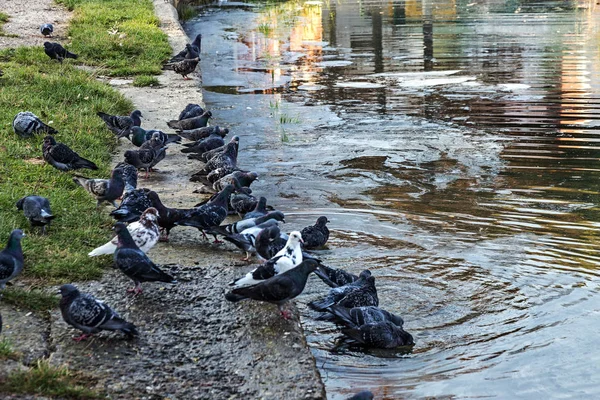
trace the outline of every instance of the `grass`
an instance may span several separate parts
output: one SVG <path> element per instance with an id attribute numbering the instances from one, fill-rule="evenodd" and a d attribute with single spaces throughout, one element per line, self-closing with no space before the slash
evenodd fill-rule
<path id="1" fill-rule="evenodd" d="M 187 3 L 180 3 L 177 8 L 179 19 L 182 21 L 188 21 L 195 17 L 200 14 L 199 13 L 199 9 L 196 7 L 194 7 Z"/>
<path id="2" fill-rule="evenodd" d="M 257 30 L 261 33 L 266 37 L 269 37 L 273 32 L 273 28 L 270 24 L 266 23 L 262 23 L 258 26 Z"/>
<path id="3" fill-rule="evenodd" d="M 9 15 L 5 13 L 1 12 L 0 13 L 0 36 L 9 37 L 18 37 L 18 35 L 11 34 L 7 34 L 7 33 L 3 31 L 3 29 L 2 25 L 9 21 Z"/>
<path id="4" fill-rule="evenodd" d="M 161 64 L 171 56 L 171 49 L 167 40 L 167 35 L 160 30 L 158 18 L 154 14 L 152 0 L 56 0 L 75 12 L 67 33 L 72 39 L 72 44 L 69 49 L 79 55 L 78 60 L 86 64 L 102 68 L 104 73 L 110 76 L 155 75 L 161 74 Z"/>
<path id="5" fill-rule="evenodd" d="M 59 299 L 58 296 L 49 294 L 45 291 L 33 289 L 23 290 L 25 289 L 14 287 L 9 287 L 4 290 L 2 299 L 5 303 L 13 305 L 18 308 L 22 308 L 38 312 L 43 312 L 57 307 Z"/>
<path id="6" fill-rule="evenodd" d="M 133 82 L 133 86 L 140 87 L 156 86 L 160 85 L 158 80 L 155 76 L 147 75 L 139 75 L 134 78 Z"/>
<path id="7" fill-rule="evenodd" d="M 279 120 L 280 124 L 289 124 L 291 123 L 298 124 L 301 122 L 300 121 L 299 117 L 293 117 L 288 115 L 284 113 L 285 114 L 281 114 Z"/>
<path id="8" fill-rule="evenodd" d="M 65 367 L 56 367 L 52 366 L 46 361 L 38 361 L 37 364 L 26 371 L 17 371 L 10 374 L 0 385 L 0 392 L 15 394 L 18 393 L 72 399 L 95 399 L 102 397 L 98 394 L 86 388 L 90 385 L 89 378 L 75 373 L 69 370 Z"/>
<path id="9" fill-rule="evenodd" d="M 12 344 L 9 339 L 5 338 L 4 339 L 0 341 L 0 360 L 4 360 L 9 359 L 17 360 L 19 356 L 17 352 L 13 350 L 12 345 Z"/>
<path id="10" fill-rule="evenodd" d="M 105 128 L 102 121 L 95 114 L 99 111 L 124 115 L 134 106 L 114 89 L 95 80 L 91 75 L 72 66 L 69 59 L 62 65 L 47 58 L 41 47 L 11 49 L 0 52 L 0 67 L 4 73 L 0 98 L 0 246 L 4 246 L 11 231 L 16 228 L 23 228 L 27 235 L 22 241 L 25 258 L 24 276 L 40 280 L 47 284 L 53 284 L 99 278 L 107 261 L 88 257 L 87 252 L 107 240 L 111 221 L 104 209 L 96 210 L 95 201 L 87 192 L 73 183 L 71 174 L 58 171 L 42 161 L 41 146 L 43 134 L 23 140 L 13 133 L 11 123 L 17 112 L 29 110 L 58 130 L 57 141 L 65 143 L 82 156 L 93 161 L 100 167 L 99 171 L 82 170 L 82 174 L 108 178 L 110 171 L 111 151 L 116 146 L 114 135 Z M 49 197 L 53 213 L 57 216 L 44 235 L 39 234 L 39 228 L 31 229 L 23 214 L 14 206 L 19 198 L 33 194 Z"/>

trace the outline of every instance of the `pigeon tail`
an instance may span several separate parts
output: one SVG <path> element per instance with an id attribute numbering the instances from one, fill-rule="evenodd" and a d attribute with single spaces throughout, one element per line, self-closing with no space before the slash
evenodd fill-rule
<path id="1" fill-rule="evenodd" d="M 109 321 L 102 325 L 102 328 L 113 330 L 119 330 L 131 337 L 139 335 L 136 326 L 118 317 L 114 317 Z"/>
<path id="2" fill-rule="evenodd" d="M 308 303 L 308 306 L 312 309 L 316 311 L 323 311 L 329 307 L 335 304 L 335 302 L 330 300 L 324 299 L 326 300 L 319 301 L 315 301 Z"/>
<path id="3" fill-rule="evenodd" d="M 170 120 L 172 121 L 168 121 L 167 124 L 170 128 L 178 130 L 181 130 L 179 123 L 181 121 L 177 120 Z"/>
<path id="4" fill-rule="evenodd" d="M 68 51 L 66 51 L 66 58 L 78 59 L 78 55 L 70 52 Z"/>
<path id="5" fill-rule="evenodd" d="M 104 255 L 113 254 L 117 247 L 117 246 L 112 243 L 112 241 L 109 241 L 109 242 L 93 250 L 89 253 L 88 254 L 89 257 L 92 257 Z"/>
<path id="6" fill-rule="evenodd" d="M 352 328 L 357 328 L 356 324 L 353 320 L 348 309 L 344 307 L 340 306 L 334 304 L 326 308 L 326 311 L 328 311 L 332 314 L 340 319 L 347 327 Z"/>
<path id="7" fill-rule="evenodd" d="M 317 275 L 324 283 L 333 288 L 339 287 L 338 285 L 331 280 L 327 274 L 321 270 L 327 268 L 330 268 L 322 264 L 320 264 L 317 270 L 314 271 L 315 275 Z"/>
<path id="8" fill-rule="evenodd" d="M 98 170 L 98 168 L 96 164 L 91 161 L 88 160 L 81 157 L 73 163 L 73 167 L 76 169 L 81 168 L 85 168 L 93 170 Z"/>
<path id="9" fill-rule="evenodd" d="M 227 300 L 231 302 L 238 302 L 242 300 L 247 299 L 247 297 L 240 295 L 232 293 L 233 292 L 229 292 L 225 294 L 226 301 Z"/>

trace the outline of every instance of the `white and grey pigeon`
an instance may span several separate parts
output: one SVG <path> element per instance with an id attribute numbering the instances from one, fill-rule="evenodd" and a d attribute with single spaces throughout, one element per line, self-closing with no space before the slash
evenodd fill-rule
<path id="1" fill-rule="evenodd" d="M 255 242 L 256 238 L 260 232 L 264 229 L 278 224 L 278 220 L 274 219 L 270 219 L 258 225 L 246 229 L 239 233 L 225 234 L 223 238 L 242 250 L 246 252 L 246 257 L 241 260 L 248 261 L 252 255 L 256 253 Z"/>
<path id="2" fill-rule="evenodd" d="M 124 320 L 113 310 L 108 305 L 89 294 L 82 293 L 73 285 L 68 284 L 60 286 L 60 292 L 62 296 L 59 305 L 64 320 L 70 325 L 84 332 L 81 336 L 72 338 L 73 340 L 80 341 L 86 339 L 92 334 L 100 332 L 102 330 L 120 330 L 129 337 L 137 336 L 138 332 L 135 325 Z"/>
<path id="3" fill-rule="evenodd" d="M 21 240 L 25 235 L 22 230 L 16 229 L 11 232 L 7 245 L 0 253 L 0 290 L 4 289 L 6 283 L 21 273 L 24 265 L 24 259 L 21 244 Z"/>
<path id="4" fill-rule="evenodd" d="M 236 288 L 255 285 L 265 280 L 294 268 L 303 261 L 301 246 L 302 240 L 300 232 L 294 231 L 290 233 L 287 243 L 276 255 L 265 263 L 243 276 L 228 284 Z"/>
<path id="5" fill-rule="evenodd" d="M 19 136 L 23 138 L 27 138 L 33 136 L 34 134 L 43 132 L 49 134 L 57 134 L 58 132 L 53 128 L 49 126 L 40 120 L 36 115 L 29 111 L 25 111 L 23 112 L 19 112 L 14 118 L 12 124 L 14 132 Z"/>
<path id="6" fill-rule="evenodd" d="M 26 196 L 17 201 L 16 206 L 18 210 L 22 210 L 26 218 L 29 220 L 31 227 L 36 226 L 41 226 L 43 235 L 46 233 L 46 226 L 50 224 L 51 220 L 55 218 L 50 209 L 50 203 L 47 198 L 39 196 L 32 195 L 30 196 Z"/>
<path id="7" fill-rule="evenodd" d="M 317 261 L 308 259 L 301 263 L 296 267 L 251 286 L 235 288 L 226 294 L 225 297 L 228 301 L 237 302 L 246 299 L 250 299 L 272 303 L 277 305 L 282 316 L 286 319 L 290 318 L 291 313 L 283 308 L 286 302 L 296 297 L 304 290 L 309 274 L 317 268 Z"/>
<path id="8" fill-rule="evenodd" d="M 52 37 L 53 29 L 54 29 L 52 24 L 48 23 L 45 23 L 40 26 L 40 30 L 41 34 L 45 37 Z"/>
<path id="9" fill-rule="evenodd" d="M 150 207 L 142 213 L 139 220 L 128 225 L 127 228 L 139 249 L 146 253 L 157 243 L 160 237 L 159 227 L 157 222 L 158 216 L 158 212 L 156 208 Z M 103 255 L 114 254 L 114 251 L 117 249 L 118 237 L 116 236 L 105 244 L 95 249 L 87 255 L 91 257 Z"/>
<path id="10" fill-rule="evenodd" d="M 119 116 L 107 114 L 103 112 L 97 112 L 97 114 L 105 123 L 108 129 L 114 133 L 118 138 L 130 135 L 130 129 L 134 126 L 141 126 L 141 117 L 143 117 L 140 110 L 133 110 L 129 116 Z"/>
<path id="11" fill-rule="evenodd" d="M 123 170 L 120 168 L 115 168 L 112 172 L 111 180 L 103 179 L 90 179 L 80 176 L 74 176 L 73 181 L 84 188 L 89 193 L 97 200 L 97 207 L 99 207 L 103 201 L 110 202 L 116 209 L 117 207 L 115 200 L 122 196 L 125 186 L 125 182 L 123 176 Z"/>

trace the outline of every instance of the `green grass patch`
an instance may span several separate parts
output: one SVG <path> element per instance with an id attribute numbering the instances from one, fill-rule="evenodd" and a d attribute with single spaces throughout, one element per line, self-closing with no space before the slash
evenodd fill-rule
<path id="1" fill-rule="evenodd" d="M 158 80 L 155 76 L 147 75 L 139 75 L 134 78 L 133 82 L 133 86 L 140 87 L 156 86 L 160 85 Z"/>
<path id="2" fill-rule="evenodd" d="M 157 75 L 161 73 L 161 64 L 171 56 L 171 50 L 166 35 L 159 29 L 159 20 L 154 14 L 152 0 L 56 0 L 75 12 L 70 24 L 68 34 L 72 39 L 72 45 L 69 50 L 79 54 L 78 62 L 103 68 L 103 72 L 110 76 L 151 75 Z"/>
<path id="3" fill-rule="evenodd" d="M 111 220 L 103 208 L 96 210 L 95 199 L 72 181 L 72 174 L 59 171 L 43 162 L 41 148 L 43 134 L 25 140 L 20 138 L 12 131 L 12 120 L 19 111 L 31 111 L 58 130 L 57 140 L 66 144 L 82 156 L 93 161 L 101 168 L 97 171 L 80 170 L 82 175 L 106 178 L 110 176 L 111 151 L 117 145 L 114 135 L 104 127 L 102 120 L 95 115 L 97 111 L 124 115 L 134 106 L 114 89 L 95 80 L 91 75 L 72 66 L 69 60 L 61 64 L 46 57 L 41 47 L 11 49 L 0 52 L 0 67 L 4 72 L 0 94 L 0 246 L 4 247 L 10 232 L 16 228 L 22 228 L 27 235 L 22 241 L 25 257 L 24 276 L 43 279 L 46 284 L 55 284 L 100 277 L 107 262 L 98 258 L 89 258 L 86 253 L 109 239 Z M 15 204 L 19 198 L 33 194 L 49 197 L 52 210 L 56 217 L 47 230 L 48 235 L 41 235 L 38 227 L 31 229 L 23 214 L 16 209 Z"/>
<path id="4" fill-rule="evenodd" d="M 9 359 L 17 360 L 19 358 L 19 354 L 15 351 L 13 349 L 12 344 L 8 338 L 5 338 L 0 341 L 0 360 L 4 360 Z"/>
<path id="5" fill-rule="evenodd" d="M 3 292 L 2 301 L 8 304 L 11 304 L 19 308 L 26 309 L 31 311 L 42 312 L 58 307 L 59 297 L 38 289 L 29 289 L 25 290 L 17 287 L 7 287 Z"/>
<path id="6" fill-rule="evenodd" d="M 18 35 L 10 34 L 5 33 L 2 26 L 3 25 L 10 20 L 8 19 L 10 18 L 8 14 L 1 12 L 0 13 L 0 36 L 9 37 L 18 37 Z"/>
<path id="7" fill-rule="evenodd" d="M 56 367 L 52 366 L 46 361 L 38 361 L 36 365 L 26 371 L 19 371 L 11 373 L 0 385 L 0 392 L 15 394 L 15 393 L 32 394 L 42 396 L 51 396 L 59 398 L 78 399 L 96 399 L 102 397 L 98 394 L 86 388 L 90 386 L 90 378 L 73 372 L 64 367 Z"/>

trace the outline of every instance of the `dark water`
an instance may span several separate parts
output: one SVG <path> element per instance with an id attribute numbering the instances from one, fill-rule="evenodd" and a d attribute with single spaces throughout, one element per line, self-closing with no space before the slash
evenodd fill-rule
<path id="1" fill-rule="evenodd" d="M 253 5 L 223 2 L 208 7 L 185 27 L 191 35 L 203 32 L 202 66 L 204 101 L 217 117 L 215 123 L 228 126 L 242 138 L 240 166 L 258 171 L 262 179 L 254 190 L 289 215 L 287 230 L 301 228 L 324 213 L 331 221 L 332 236 L 328 249 L 319 253 L 325 263 L 357 272 L 368 267 L 376 277 L 381 306 L 404 317 L 406 329 L 414 335 L 417 345 L 407 354 L 336 348 L 336 328 L 314 320 L 312 311 L 304 311 L 303 321 L 331 400 L 341 399 L 358 390 L 371 389 L 378 398 L 597 398 L 600 394 L 600 338 L 599 231 L 598 188 L 600 165 L 600 5 L 587 1 L 342 1 L 298 1 Z M 326 287 L 314 279 L 302 301 L 307 302 L 326 292 Z"/>

